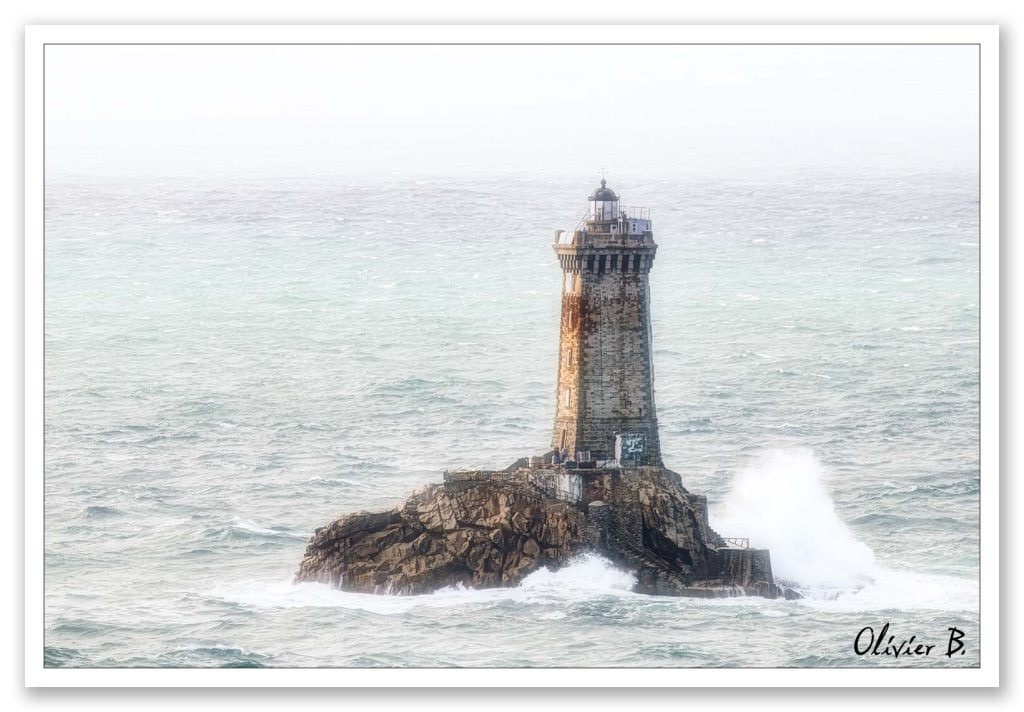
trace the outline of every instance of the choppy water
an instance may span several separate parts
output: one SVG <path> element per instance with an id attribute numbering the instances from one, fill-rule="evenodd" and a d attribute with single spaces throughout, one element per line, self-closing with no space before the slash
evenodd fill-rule
<path id="1" fill-rule="evenodd" d="M 387 507 L 450 466 L 500 467 L 546 448 L 552 416 L 560 281 L 550 242 L 554 227 L 573 227 L 591 185 L 530 175 L 469 179 L 115 181 L 61 179 L 48 185 L 46 221 L 46 563 L 46 662 L 72 666 L 595 666 L 973 665 L 978 663 L 979 244 L 976 176 L 956 173 L 861 175 L 822 172 L 761 179 L 707 180 L 697 176 L 611 181 L 626 203 L 651 205 L 660 249 L 652 277 L 656 386 L 664 458 L 691 490 L 708 494 L 715 528 L 771 548 L 776 574 L 804 589 L 804 601 L 670 599 L 632 594 L 629 577 L 592 556 L 558 572 L 539 571 L 513 590 L 455 591 L 405 598 L 358 595 L 290 581 L 312 529 L 347 511 Z M 894 634 L 941 644 L 951 625 L 966 631 L 965 656 L 887 659 L 853 655 L 856 631 L 889 621 Z"/>

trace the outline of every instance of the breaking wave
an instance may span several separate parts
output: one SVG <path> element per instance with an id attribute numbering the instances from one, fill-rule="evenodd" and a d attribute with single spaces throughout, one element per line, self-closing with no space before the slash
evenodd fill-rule
<path id="1" fill-rule="evenodd" d="M 870 547 L 860 541 L 839 515 L 826 487 L 827 471 L 811 450 L 805 449 L 776 449 L 763 451 L 753 463 L 737 473 L 723 508 L 711 512 L 711 524 L 716 530 L 750 537 L 751 545 L 770 549 L 775 579 L 801 592 L 808 605 L 824 605 L 845 610 L 911 609 L 978 610 L 978 585 L 976 581 L 957 577 L 898 570 L 881 565 Z"/>
<path id="2" fill-rule="evenodd" d="M 271 583 L 250 580 L 219 587 L 208 593 L 212 598 L 257 609 L 315 607 L 336 607 L 366 611 L 382 615 L 400 614 L 419 607 L 442 608 L 461 608 L 468 605 L 490 605 L 510 602 L 529 605 L 583 600 L 606 597 L 637 596 L 632 590 L 636 582 L 633 575 L 615 567 L 611 562 L 597 555 L 587 553 L 559 570 L 541 569 L 524 578 L 519 586 L 511 588 L 474 589 L 460 587 L 449 587 L 430 594 L 397 596 L 341 591 L 326 584 L 305 582 L 294 584 L 289 580 Z"/>

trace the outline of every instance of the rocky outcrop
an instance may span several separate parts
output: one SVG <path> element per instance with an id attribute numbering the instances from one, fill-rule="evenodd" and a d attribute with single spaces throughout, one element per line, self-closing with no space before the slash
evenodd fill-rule
<path id="1" fill-rule="evenodd" d="M 732 548 L 708 526 L 706 499 L 685 491 L 677 474 L 659 467 L 579 471 L 514 467 L 504 471 L 446 473 L 445 482 L 429 486 L 413 494 L 402 506 L 385 512 L 349 514 L 316 531 L 308 545 L 295 581 L 318 581 L 351 591 L 404 594 L 429 592 L 446 586 L 491 587 L 515 585 L 530 573 L 542 567 L 557 568 L 584 551 L 596 551 L 635 574 L 639 593 L 696 596 L 759 595 L 773 597 L 781 595 L 772 578 L 770 559 L 766 550 Z"/>
<path id="2" fill-rule="evenodd" d="M 447 586 L 490 587 L 514 585 L 529 573 L 543 566 L 557 567 L 565 563 L 585 542 L 585 517 L 579 508 L 546 496 L 532 489 L 498 480 L 460 487 L 432 485 L 412 495 L 401 507 L 386 512 L 350 514 L 317 531 L 309 543 L 296 580 L 325 582 L 346 590 L 379 593 L 421 593 Z"/>

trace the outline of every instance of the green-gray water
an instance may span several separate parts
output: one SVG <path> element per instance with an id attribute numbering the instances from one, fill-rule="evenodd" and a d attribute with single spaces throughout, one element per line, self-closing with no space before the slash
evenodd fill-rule
<path id="1" fill-rule="evenodd" d="M 46 663 L 71 666 L 488 666 L 641 666 L 970 665 L 978 663 L 979 267 L 977 176 L 966 173 L 860 175 L 812 171 L 761 180 L 679 177 L 609 180 L 625 203 L 651 206 L 659 252 L 652 275 L 655 387 L 664 459 L 689 489 L 708 495 L 715 528 L 771 548 L 776 574 L 805 590 L 804 601 L 670 599 L 633 595 L 629 577 L 592 557 L 559 572 L 540 571 L 515 590 L 449 591 L 408 599 L 357 595 L 290 581 L 311 531 L 344 512 L 387 507 L 454 466 L 498 467 L 545 449 L 553 413 L 560 279 L 550 244 L 554 228 L 571 228 L 583 212 L 590 183 L 533 176 L 344 180 L 151 181 L 53 180 L 47 188 L 45 276 L 46 473 Z M 888 659 L 853 654 L 856 631 L 889 622 L 895 635 L 943 643 L 951 625 L 966 632 L 966 656 Z"/>

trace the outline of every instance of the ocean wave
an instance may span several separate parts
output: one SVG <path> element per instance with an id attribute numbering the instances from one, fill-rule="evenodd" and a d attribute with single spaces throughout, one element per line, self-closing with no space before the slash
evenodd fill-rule
<path id="1" fill-rule="evenodd" d="M 869 525 L 885 529 L 899 530 L 908 527 L 938 525 L 948 527 L 955 527 L 960 523 L 957 519 L 946 516 L 928 516 L 892 513 L 888 512 L 871 512 L 859 516 L 853 519 L 853 523 L 859 525 Z"/>
<path id="2" fill-rule="evenodd" d="M 53 667 L 62 667 L 69 666 L 82 661 L 82 653 L 76 649 L 56 646 L 44 646 L 44 667 L 48 668 Z"/>
<path id="3" fill-rule="evenodd" d="M 235 516 L 228 527 L 218 530 L 211 530 L 212 533 L 243 538 L 259 538 L 307 540 L 310 536 L 305 533 L 295 532 L 284 529 L 279 529 L 264 527 L 253 522 Z"/>
<path id="4" fill-rule="evenodd" d="M 916 260 L 915 264 L 922 265 L 955 263 L 963 260 L 961 257 L 949 256 L 932 256 L 930 257 L 924 257 Z"/>
<path id="5" fill-rule="evenodd" d="M 876 492 L 869 495 L 875 497 L 887 497 L 893 494 L 911 495 L 918 494 L 926 494 L 930 496 L 947 497 L 961 497 L 965 495 L 977 495 L 980 490 L 980 483 L 978 479 L 963 480 L 941 484 L 931 484 L 919 483 L 903 485 L 887 481 L 880 486 L 887 488 L 887 492 Z"/>
<path id="6" fill-rule="evenodd" d="M 340 484 L 351 486 L 363 489 L 374 489 L 369 483 L 358 481 L 342 477 L 326 477 L 315 475 L 307 479 L 307 482 L 327 484 L 327 485 Z"/>
<path id="7" fill-rule="evenodd" d="M 103 506 L 90 506 L 85 509 L 84 514 L 87 518 L 103 518 L 120 516 L 124 514 L 123 511 L 113 507 Z"/>
<path id="8" fill-rule="evenodd" d="M 326 584 L 308 582 L 293 584 L 290 580 L 270 582 L 248 580 L 218 587 L 208 594 L 212 598 L 257 609 L 319 607 L 352 609 L 382 615 L 400 615 L 417 608 L 459 608 L 508 604 L 523 605 L 580 604 L 596 598 L 617 597 L 643 597 L 632 592 L 636 582 L 633 575 L 618 568 L 602 557 L 588 553 L 557 570 L 541 569 L 529 575 L 517 587 L 507 588 L 473 589 L 462 587 L 447 587 L 430 594 L 395 596 L 342 591 Z"/>
<path id="9" fill-rule="evenodd" d="M 197 646 L 177 648 L 163 653 L 158 657 L 160 666 L 189 667 L 266 667 L 272 663 L 272 658 L 267 655 L 234 647 L 222 645 Z"/>
<path id="10" fill-rule="evenodd" d="M 979 586 L 977 581 L 960 577 L 923 573 L 878 566 L 872 572 L 869 584 L 855 588 L 794 587 L 805 597 L 798 603 L 815 608 L 848 612 L 892 610 L 930 610 L 954 612 L 979 611 Z"/>
<path id="11" fill-rule="evenodd" d="M 892 569 L 877 562 L 874 551 L 860 540 L 838 514 L 825 485 L 827 473 L 812 451 L 805 449 L 765 450 L 747 467 L 736 474 L 724 507 L 711 515 L 711 525 L 723 535 L 749 537 L 752 545 L 770 549 L 775 578 L 802 594 L 801 604 L 847 611 L 894 609 L 909 610 L 977 611 L 979 605 L 977 580 Z M 907 526 L 906 518 L 874 512 L 855 521 L 878 525 L 881 521 L 895 526 Z"/>

